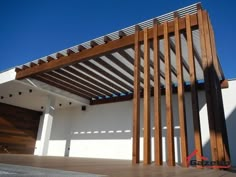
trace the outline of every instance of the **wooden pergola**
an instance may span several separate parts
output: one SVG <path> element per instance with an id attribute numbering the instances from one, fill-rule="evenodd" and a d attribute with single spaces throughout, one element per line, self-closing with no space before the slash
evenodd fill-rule
<path id="1" fill-rule="evenodd" d="M 194 136 L 195 148 L 199 153 L 197 161 L 202 154 L 203 156 L 201 135 L 198 96 L 199 89 L 205 90 L 209 124 L 212 161 L 222 160 L 229 161 L 230 159 L 221 88 L 228 86 L 226 81 L 217 56 L 213 29 L 207 12 L 201 8 L 200 4 L 193 5 L 151 20 L 99 38 L 77 46 L 29 63 L 16 68 L 16 79 L 32 78 L 77 95 L 90 100 L 90 105 L 122 101 L 133 99 L 133 164 L 139 163 L 140 159 L 139 155 L 140 149 L 140 98 L 143 97 L 144 103 L 144 113 L 143 117 L 144 127 L 144 164 L 151 164 L 151 156 L 150 99 L 152 95 L 154 99 L 154 109 L 155 131 L 154 137 L 155 143 L 155 161 L 156 165 L 162 165 L 162 137 L 161 106 L 161 95 L 165 95 L 167 135 L 167 150 L 168 154 L 167 163 L 170 167 L 175 165 L 172 96 L 173 92 L 178 94 L 178 107 L 181 143 L 181 150 L 182 166 L 187 167 L 188 146 L 186 126 L 185 99 L 185 91 L 191 92 L 192 110 L 192 116 L 194 127 Z"/>

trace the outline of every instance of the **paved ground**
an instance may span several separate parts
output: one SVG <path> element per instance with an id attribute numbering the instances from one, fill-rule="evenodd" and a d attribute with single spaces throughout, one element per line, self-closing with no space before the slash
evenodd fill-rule
<path id="1" fill-rule="evenodd" d="M 155 166 L 154 164 L 145 166 L 143 164 L 137 165 L 132 165 L 131 161 L 119 160 L 97 159 L 80 158 L 68 157 L 50 157 L 48 156 L 44 157 L 28 155 L 5 155 L 1 154 L 0 157 L 0 163 L 9 164 L 13 164 L 38 167 L 61 170 L 72 171 L 83 173 L 103 175 L 111 177 L 173 177 L 196 177 L 200 176 L 205 177 L 236 177 L 236 170 L 231 169 L 227 171 L 222 170 L 202 169 L 197 169 L 192 167 L 188 168 L 183 168 L 178 166 L 174 167 L 163 166 L 159 167 Z M 40 177 L 48 177 L 46 173 L 45 176 L 41 175 Z M 80 177 L 81 173 L 76 176 Z M 40 173 L 44 172 L 44 168 Z M 69 175 L 74 175 L 73 172 Z M 62 177 L 57 175 L 56 177 Z M 16 177 L 21 177 L 20 175 Z"/>
<path id="2" fill-rule="evenodd" d="M 0 177 L 100 177 L 103 175 L 96 175 L 92 174 L 75 172 L 71 171 L 67 171 L 51 169 L 34 167 L 26 166 L 15 165 L 5 164 L 0 163 Z"/>

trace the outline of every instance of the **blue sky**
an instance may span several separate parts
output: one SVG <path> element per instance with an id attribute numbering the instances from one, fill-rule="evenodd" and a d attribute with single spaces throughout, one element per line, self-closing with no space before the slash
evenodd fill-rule
<path id="1" fill-rule="evenodd" d="M 142 1 L 136 0 L 111 0 L 113 1 L 103 0 L 98 1 L 96 0 L 85 1 L 75 0 L 20 0 L 1 0 L 0 9 L 0 71 L 31 61 L 58 51 L 81 43 L 106 34 L 146 20 L 194 3 L 199 2 L 194 0 L 171 0 L 167 1 L 159 0 L 146 0 Z M 203 7 L 209 12 L 215 33 L 218 53 L 224 72 L 227 78 L 236 78 L 236 59 L 234 58 L 235 42 L 235 36 L 233 32 L 236 28 L 235 1 L 233 0 L 224 1 L 218 0 L 206 0 L 201 2 Z"/>

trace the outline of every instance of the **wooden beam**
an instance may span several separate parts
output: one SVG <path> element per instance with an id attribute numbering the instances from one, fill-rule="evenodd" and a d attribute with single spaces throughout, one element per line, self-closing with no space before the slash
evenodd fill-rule
<path id="1" fill-rule="evenodd" d="M 109 96 L 112 94 L 108 92 L 107 91 L 100 88 L 95 85 L 88 82 L 78 77 L 74 76 L 74 75 L 67 72 L 63 70 L 59 69 L 54 71 L 56 71 L 56 72 L 61 74 L 62 75 L 68 77 L 66 78 L 70 78 L 69 80 L 67 79 L 66 80 L 71 83 L 77 85 L 81 88 L 85 88 L 86 90 L 91 92 L 97 94 L 97 96 Z M 61 79 L 63 79 L 62 77 Z M 65 81 L 65 78 L 64 79 Z M 87 87 L 84 87 L 85 86 Z"/>
<path id="2" fill-rule="evenodd" d="M 166 85 L 166 116 L 167 134 L 167 150 L 168 154 L 167 159 L 167 164 L 170 166 L 175 166 L 175 159 L 174 142 L 174 138 L 173 121 L 173 117 L 172 98 L 172 91 L 171 72 L 171 67 L 170 54 L 169 39 L 168 28 L 168 24 L 166 21 L 164 24 L 164 49 L 165 63 L 165 67 Z"/>
<path id="3" fill-rule="evenodd" d="M 64 70 L 73 74 L 81 78 L 82 78 L 87 81 L 94 84 L 99 87 L 102 88 L 108 92 L 110 92 L 110 94 L 106 93 L 109 95 L 112 93 L 113 94 L 117 94 L 117 91 L 107 86 L 102 81 L 102 83 L 98 81 L 92 77 L 90 77 L 82 72 L 79 71 L 73 68 L 68 66 L 68 67 L 63 68 Z"/>
<path id="4" fill-rule="evenodd" d="M 82 93 L 77 89 L 75 89 L 72 87 L 65 84 L 64 83 L 49 79 L 47 76 L 38 75 L 36 76 L 31 77 L 37 80 L 41 81 L 50 85 L 58 88 L 69 92 L 82 97 L 88 99 L 92 98 L 91 97 Z"/>
<path id="5" fill-rule="evenodd" d="M 134 64 L 134 60 L 133 59 L 127 52 L 121 50 L 117 52 L 131 64 L 133 65 Z M 142 66 L 140 66 L 140 69 L 141 73 L 144 73 L 144 67 Z M 152 81 L 154 81 L 154 77 L 151 75 L 150 77 Z M 140 60 L 142 59 L 140 55 L 140 59 L 141 58 Z"/>
<path id="6" fill-rule="evenodd" d="M 38 61 L 38 65 L 40 65 L 46 63 L 46 61 L 39 59 Z"/>
<path id="7" fill-rule="evenodd" d="M 91 42 L 90 40 L 90 45 L 92 48 L 96 46 L 98 46 L 98 42 L 97 44 L 96 42 L 92 40 Z"/>
<path id="8" fill-rule="evenodd" d="M 92 97 L 102 96 L 100 95 L 102 94 L 97 91 L 91 89 L 79 83 L 69 79 L 61 75 L 56 72 L 49 72 L 44 75 L 47 76 L 47 77 L 53 79 L 51 80 L 55 79 L 57 81 L 61 81 L 66 84 L 71 85 L 71 87 L 77 88 L 82 90 L 81 91 L 91 96 Z M 63 73 L 64 74 L 62 70 L 61 73 Z"/>
<path id="9" fill-rule="evenodd" d="M 111 87 L 111 89 L 112 89 L 115 91 L 112 93 L 116 94 L 118 92 L 125 92 L 125 90 L 119 86 L 110 81 L 104 77 L 103 77 L 98 74 L 79 64 L 73 65 L 75 68 L 87 74 L 92 77 L 97 79 L 103 83 Z"/>
<path id="10" fill-rule="evenodd" d="M 107 36 L 104 36 L 104 42 L 107 43 L 111 41 L 113 40 L 109 37 Z"/>
<path id="11" fill-rule="evenodd" d="M 31 68 L 29 68 L 23 71 L 19 71 L 16 76 L 16 79 L 21 79 L 32 76 L 33 75 L 51 70 L 57 69 L 61 67 L 65 67 L 65 66 L 74 64 L 84 60 L 93 58 L 101 56 L 116 51 L 120 49 L 129 47 L 133 45 L 134 37 L 134 33 L 133 35 L 125 36 L 120 39 L 119 39 L 112 41 L 108 42 L 110 43 L 100 45 L 96 47 L 88 49 L 85 49 L 79 52 L 72 54 L 68 56 L 64 56 L 62 60 L 55 60 L 49 63 L 47 63 Z M 196 13 L 195 15 L 191 15 L 191 26 L 193 27 L 197 27 L 198 23 Z M 173 33 L 174 31 L 174 22 L 168 22 L 169 26 L 168 33 Z M 180 21 L 180 30 L 185 28 L 185 18 L 181 18 Z M 159 25 L 159 30 L 160 32 L 159 35 L 161 39 L 163 36 L 163 25 Z M 153 27 L 148 30 L 149 35 L 149 39 L 153 39 Z M 140 42 L 143 41 L 143 31 L 140 31 L 141 35 L 139 39 Z"/>
<path id="12" fill-rule="evenodd" d="M 162 159 L 162 136 L 161 109 L 161 92 L 160 73 L 160 65 L 159 54 L 159 50 L 158 25 L 155 21 L 154 23 L 153 45 L 154 71 L 154 124 L 155 130 L 154 134 L 155 150 L 155 164 L 159 166 L 163 164 Z"/>
<path id="13" fill-rule="evenodd" d="M 133 99 L 133 94 L 131 93 L 129 94 L 115 97 L 103 98 L 104 99 L 91 100 L 90 103 L 91 105 L 102 104 L 110 103 L 119 102 L 125 101 Z M 191 89 L 190 85 L 185 85 L 184 87 L 184 91 L 187 92 L 191 92 Z M 199 83 L 198 86 L 198 90 L 204 90 L 205 86 L 204 88 L 204 83 Z M 176 86 L 172 86 L 172 92 L 173 94 L 177 94 L 177 88 Z M 163 86 L 161 89 L 161 95 L 165 96 L 166 95 L 165 93 L 165 89 Z M 154 90 L 152 86 L 151 91 L 151 96 L 154 96 Z M 142 90 L 141 89 L 140 98 L 143 98 Z"/>
<path id="14" fill-rule="evenodd" d="M 131 85 L 133 85 L 133 80 L 131 79 L 127 76 L 125 75 L 127 74 L 123 73 L 116 68 L 106 62 L 100 58 L 96 58 L 95 61 L 100 64 L 108 70 L 115 74 L 121 78 L 125 81 L 129 83 Z"/>
<path id="15" fill-rule="evenodd" d="M 127 35 L 122 31 L 119 31 L 118 34 L 119 38 L 122 38 Z"/>
<path id="16" fill-rule="evenodd" d="M 86 50 L 86 48 L 84 46 L 80 45 L 78 47 L 78 51 L 81 52 L 84 50 Z"/>
<path id="17" fill-rule="evenodd" d="M 151 163 L 151 139 L 150 116 L 150 46 L 148 36 L 148 28 L 144 29 L 144 125 L 144 164 L 146 165 Z"/>
<path id="18" fill-rule="evenodd" d="M 73 50 L 69 49 L 68 48 L 67 53 L 68 56 L 75 53 Z"/>
<path id="19" fill-rule="evenodd" d="M 207 32 L 209 36 L 209 32 L 206 31 L 207 29 L 205 25 L 207 23 L 205 18 L 204 20 L 203 18 L 203 14 L 202 10 L 198 10 L 198 20 L 199 24 L 200 40 L 201 45 L 202 61 L 204 75 L 205 87 L 206 100 L 207 104 L 208 120 L 209 122 L 210 136 L 211 152 L 212 160 L 215 161 L 219 158 L 218 157 L 216 150 L 217 149 L 216 140 L 216 136 L 215 132 L 214 117 L 213 113 L 214 113 L 213 105 L 212 100 L 210 78 L 208 64 L 208 59 L 209 51 L 207 55 L 207 51 L 206 46 L 209 41 L 208 42 L 206 38 Z"/>
<path id="20" fill-rule="evenodd" d="M 179 122 L 180 128 L 181 148 L 181 153 L 182 165 L 183 167 L 187 167 L 188 166 L 187 162 L 188 150 L 187 131 L 186 115 L 185 106 L 185 98 L 184 87 L 183 68 L 183 59 L 182 54 L 181 43 L 179 27 L 179 17 L 175 18 L 175 43 L 176 63 L 177 68 L 178 90 L 178 104 Z"/>
<path id="21" fill-rule="evenodd" d="M 47 58 L 48 63 L 49 62 L 50 62 L 56 59 L 52 58 L 54 57 L 48 56 Z"/>
<path id="22" fill-rule="evenodd" d="M 82 63 L 86 64 L 85 65 L 93 69 L 101 74 L 106 77 L 113 81 L 117 84 L 119 84 L 119 85 L 122 90 L 122 87 L 130 91 L 134 90 L 133 89 L 133 88 L 125 83 L 114 76 L 112 75 L 108 72 L 102 69 L 93 63 L 89 61 L 86 61 Z M 127 91 L 123 89 L 124 92 L 128 92 Z"/>
<path id="23" fill-rule="evenodd" d="M 140 161 L 140 154 L 139 156 L 140 150 L 140 44 L 139 40 L 140 36 L 139 33 L 139 29 L 136 28 L 134 42 L 135 51 L 134 64 L 134 78 L 133 105 L 133 133 L 132 152 L 132 163 L 135 164 L 139 163 Z"/>
<path id="24" fill-rule="evenodd" d="M 200 155 L 201 156 L 203 155 L 202 150 L 201 132 L 200 125 L 199 107 L 198 98 L 197 84 L 196 71 L 194 58 L 193 49 L 193 44 L 191 24 L 191 20 L 189 15 L 186 15 L 186 27 L 187 39 L 188 55 L 190 71 L 190 76 L 191 90 L 192 108 L 193 118 L 194 132 L 195 148 L 198 152 L 199 155 L 195 158 L 199 161 L 201 161 Z"/>
<path id="25" fill-rule="evenodd" d="M 37 66 L 37 64 L 33 62 L 31 62 L 30 64 L 30 68 L 31 67 Z"/>
<path id="26" fill-rule="evenodd" d="M 61 53 L 57 53 L 56 56 L 57 59 L 64 57 L 66 56 Z"/>

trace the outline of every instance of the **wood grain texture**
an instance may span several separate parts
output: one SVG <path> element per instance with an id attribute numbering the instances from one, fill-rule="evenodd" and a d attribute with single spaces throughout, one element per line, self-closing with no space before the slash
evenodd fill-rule
<path id="1" fill-rule="evenodd" d="M 139 163 L 140 159 L 140 154 L 139 156 L 140 150 L 140 46 L 139 37 L 140 39 L 139 33 L 139 29 L 136 28 L 135 34 L 135 38 L 134 42 L 135 50 L 134 69 L 134 82 L 133 101 L 133 140 L 132 149 L 133 147 L 132 156 L 132 163 L 135 164 Z"/>
<path id="2" fill-rule="evenodd" d="M 194 56 L 193 51 L 193 46 L 192 31 L 190 23 L 191 23 L 190 19 L 191 20 L 189 15 L 186 15 L 186 26 L 187 40 L 188 54 L 188 58 L 190 70 L 190 78 L 191 90 L 192 108 L 193 119 L 194 133 L 195 148 L 198 152 L 199 154 L 200 155 L 196 157 L 197 160 L 201 160 L 200 156 L 202 156 L 202 146 L 201 135 L 200 122 L 199 109 L 198 96 L 197 83 L 196 72 Z"/>
<path id="3" fill-rule="evenodd" d="M 173 121 L 173 117 L 172 98 L 172 90 L 171 71 L 170 50 L 169 43 L 168 23 L 166 21 L 164 24 L 164 44 L 165 66 L 165 70 L 166 86 L 165 84 L 166 90 L 166 116 L 167 134 L 167 153 L 168 151 L 167 160 L 167 164 L 170 166 L 175 166 L 175 159 L 174 142 L 174 138 Z"/>
<path id="4" fill-rule="evenodd" d="M 177 86 L 178 92 L 178 103 L 179 123 L 180 127 L 181 147 L 181 152 L 182 166 L 187 167 L 187 161 L 186 161 L 188 154 L 188 147 L 186 123 L 186 119 L 185 102 L 184 83 L 183 74 L 183 70 L 182 53 L 180 36 L 179 25 L 179 19 L 177 18 L 175 18 L 175 44 L 176 58 L 177 72 L 178 88 Z"/>
<path id="5" fill-rule="evenodd" d="M 159 47 L 158 28 L 158 24 L 156 23 L 154 23 L 153 38 L 153 43 L 154 71 L 154 124 L 155 130 L 154 134 L 155 150 L 155 164 L 159 166 L 163 164 L 162 159 L 162 136 L 161 109 L 161 93 L 160 74 L 160 66 L 159 51 Z"/>
<path id="6" fill-rule="evenodd" d="M 34 111 L 5 104 L 1 103 L 0 104 L 0 153 L 4 153 L 25 154 L 33 154 L 38 130 L 38 128 L 41 112 Z"/>
<path id="7" fill-rule="evenodd" d="M 151 139 L 150 115 L 150 95 L 151 97 L 150 90 L 150 46 L 148 36 L 148 28 L 144 29 L 144 164 L 146 165 L 151 163 Z"/>

